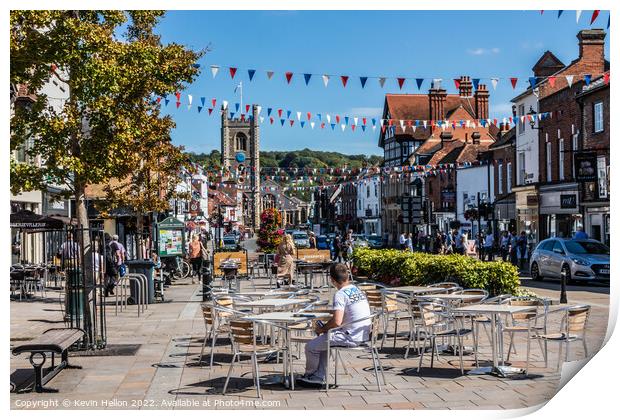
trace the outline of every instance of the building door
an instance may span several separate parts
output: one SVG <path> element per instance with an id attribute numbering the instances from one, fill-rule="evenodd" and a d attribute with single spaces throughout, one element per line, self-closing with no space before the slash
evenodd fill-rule
<path id="1" fill-rule="evenodd" d="M 586 232 L 592 240 L 593 239 L 603 242 L 602 233 L 602 229 L 603 219 L 601 214 L 592 214 L 590 218 L 591 222 L 589 232 Z"/>

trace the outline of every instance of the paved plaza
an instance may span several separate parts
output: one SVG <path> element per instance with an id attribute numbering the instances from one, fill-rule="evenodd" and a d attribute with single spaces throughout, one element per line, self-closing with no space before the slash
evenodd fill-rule
<path id="1" fill-rule="evenodd" d="M 47 385 L 60 391 L 55 394 L 11 393 L 11 408 L 58 408 L 203 409 L 261 408 L 268 409 L 508 409 L 528 407 L 547 401 L 555 394 L 560 377 L 555 371 L 558 346 L 550 345 L 549 366 L 546 370 L 538 344 L 533 342 L 530 376 L 505 379 L 489 376 L 462 376 L 458 368 L 458 356 L 442 356 L 431 370 L 426 355 L 423 369 L 417 374 L 418 356 L 403 360 L 405 337 L 399 337 L 394 348 L 391 333 L 380 355 L 387 383 L 382 392 L 377 391 L 370 357 L 364 354 L 342 352 L 348 374 L 340 373 L 338 388 L 327 391 L 297 387 L 294 391 L 280 386 L 263 386 L 261 401 L 256 397 L 249 360 L 236 367 L 226 397 L 221 392 L 231 358 L 229 341 L 222 339 L 218 342 L 214 368 L 208 368 L 208 348 L 201 364 L 198 359 L 205 330 L 200 307 L 201 301 L 200 286 L 183 280 L 168 288 L 166 293 L 167 303 L 153 304 L 139 317 L 133 306 L 115 316 L 114 306 L 108 307 L 107 315 L 109 348 L 121 345 L 140 345 L 134 355 L 76 356 L 71 359 L 73 363 L 83 366 L 83 370 L 64 370 Z M 11 346 L 17 345 L 49 328 L 64 326 L 57 292 L 49 290 L 46 299 L 11 303 Z M 609 288 L 570 286 L 569 303 L 590 303 L 592 309 L 587 339 L 589 349 L 597 351 L 606 332 L 609 298 Z M 18 384 L 28 378 L 32 371 L 26 355 L 11 358 L 12 380 Z M 540 296 L 558 297 L 555 284 L 523 282 Z M 513 366 L 525 366 L 525 340 L 521 337 L 517 342 L 518 355 L 513 355 Z M 485 334 L 481 330 L 479 356 L 481 360 L 490 360 L 490 347 Z M 259 367 L 262 375 L 281 372 L 281 364 L 262 362 Z M 581 344 L 571 346 L 571 360 L 583 357 Z M 294 360 L 295 373 L 303 373 L 304 362 L 302 350 L 300 359 Z M 473 366 L 473 356 L 465 356 L 466 371 Z M 256 288 L 268 288 L 268 279 L 259 279 Z M 558 320 L 552 320 L 550 330 L 557 328 Z M 244 290 L 252 287 L 248 283 L 243 283 Z"/>

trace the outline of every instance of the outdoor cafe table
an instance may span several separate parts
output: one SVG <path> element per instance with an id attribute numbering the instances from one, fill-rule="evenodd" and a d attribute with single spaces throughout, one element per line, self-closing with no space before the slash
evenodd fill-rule
<path id="1" fill-rule="evenodd" d="M 468 374 L 474 375 L 489 374 L 504 377 L 512 373 L 523 373 L 524 370 L 503 365 L 499 365 L 498 359 L 498 353 L 497 349 L 499 340 L 503 340 L 503 337 L 498 337 L 498 327 L 500 315 L 510 315 L 521 312 L 535 311 L 538 308 L 534 306 L 514 306 L 506 304 L 475 304 L 452 309 L 452 313 L 463 315 L 486 315 L 490 317 L 491 321 L 491 336 L 492 358 L 492 367 L 479 367 L 468 372 Z"/>
<path id="2" fill-rule="evenodd" d="M 419 298 L 431 300 L 439 300 L 443 301 L 447 303 L 458 302 L 456 301 L 465 302 L 470 301 L 481 300 L 482 296 L 480 295 L 451 294 L 414 294 L 413 295 Z"/>
<path id="3" fill-rule="evenodd" d="M 398 287 L 391 287 L 386 290 L 394 291 L 407 294 L 414 294 L 435 293 L 440 292 L 446 289 L 434 287 L 418 286 L 400 286 Z"/>
<path id="4" fill-rule="evenodd" d="M 289 326 L 309 320 L 318 319 L 322 319 L 326 320 L 331 318 L 331 314 L 327 313 L 272 312 L 267 312 L 257 315 L 249 315 L 243 318 L 252 321 L 266 321 L 281 325 L 284 328 L 285 354 L 283 366 L 283 375 L 267 375 L 260 379 L 267 385 L 281 383 L 286 387 L 294 390 L 294 377 L 291 348 L 291 338 Z"/>
<path id="5" fill-rule="evenodd" d="M 272 309 L 281 309 L 309 302 L 309 299 L 299 299 L 297 298 L 287 299 L 267 298 L 264 299 L 246 302 L 239 302 L 235 305 L 239 307 L 252 308 L 263 309 L 267 308 Z"/>
<path id="6" fill-rule="evenodd" d="M 251 297 L 263 298 L 267 298 L 271 296 L 280 296 L 291 295 L 295 293 L 295 290 L 279 290 L 262 290 L 242 292 L 241 291 L 240 295 Z"/>
<path id="7" fill-rule="evenodd" d="M 301 272 L 304 276 L 304 283 L 307 288 L 308 284 L 308 275 L 310 275 L 310 287 L 312 291 L 314 288 L 314 272 L 317 270 L 322 270 L 324 266 L 320 263 L 312 263 L 306 262 L 302 260 L 297 260 L 296 265 L 298 272 Z"/>

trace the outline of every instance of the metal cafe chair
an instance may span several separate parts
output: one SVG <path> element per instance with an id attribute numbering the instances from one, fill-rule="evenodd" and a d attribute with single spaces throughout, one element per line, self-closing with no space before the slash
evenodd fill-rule
<path id="1" fill-rule="evenodd" d="M 501 333 L 508 333 L 510 337 L 506 360 L 510 361 L 511 349 L 516 355 L 516 347 L 514 344 L 514 334 L 526 334 L 527 341 L 526 367 L 525 371 L 527 375 L 529 367 L 530 353 L 530 342 L 534 334 L 542 333 L 543 335 L 547 333 L 547 324 L 548 304 L 548 300 L 525 298 L 513 298 L 508 303 L 512 306 L 520 306 L 533 307 L 534 309 L 524 312 L 515 313 L 511 315 L 510 319 L 506 325 L 500 325 Z M 547 358 L 547 343 L 539 340 L 537 340 L 545 359 Z M 542 313 L 539 312 L 542 307 Z"/>
<path id="2" fill-rule="evenodd" d="M 411 299 L 410 295 L 386 289 L 380 290 L 382 298 L 382 308 L 384 315 L 384 328 L 380 347 L 383 348 L 387 334 L 388 327 L 390 321 L 394 321 L 394 331 L 393 346 L 395 349 L 397 337 L 399 321 L 407 321 L 409 324 L 409 334 L 413 334 L 414 329 L 412 323 L 413 318 L 410 306 Z"/>
<path id="3" fill-rule="evenodd" d="M 378 331 L 379 331 L 378 319 L 383 316 L 381 312 L 376 312 L 367 317 L 355 320 L 337 327 L 331 329 L 327 331 L 327 361 L 331 360 L 332 352 L 336 352 L 333 357 L 335 362 L 334 369 L 334 385 L 337 386 L 338 372 L 338 361 L 342 359 L 339 353 L 342 351 L 360 351 L 370 353 L 372 359 L 377 387 L 379 392 L 381 392 L 381 384 L 379 378 L 379 372 L 381 373 L 383 385 L 387 384 L 385 378 L 383 368 L 380 362 L 377 346 Z M 370 320 L 371 324 L 370 332 L 368 340 L 358 344 L 354 347 L 338 346 L 339 345 L 329 344 L 333 333 L 337 331 L 342 331 L 353 325 L 366 320 Z M 326 392 L 329 388 L 330 363 L 327 363 L 326 372 L 325 390 Z"/>
<path id="4" fill-rule="evenodd" d="M 277 344 L 276 340 L 271 340 L 266 343 L 257 342 L 257 324 L 266 327 L 277 328 L 282 329 L 282 326 L 266 321 L 251 321 L 239 319 L 232 319 L 229 324 L 231 341 L 233 349 L 233 354 L 222 394 L 225 395 L 227 390 L 230 378 L 236 362 L 241 362 L 241 356 L 250 356 L 252 365 L 254 382 L 257 390 L 257 396 L 261 399 L 260 382 L 260 373 L 258 365 L 258 357 L 265 356 L 285 350 L 285 347 Z"/>
<path id="5" fill-rule="evenodd" d="M 582 341 L 585 357 L 588 358 L 588 351 L 586 341 L 586 335 L 589 316 L 591 309 L 590 305 L 579 305 L 575 306 L 571 306 L 561 310 L 565 311 L 560 326 L 559 332 L 555 333 L 545 333 L 537 335 L 536 338 L 545 342 L 557 342 L 559 346 L 557 370 L 559 371 L 562 358 L 562 347 L 565 346 L 565 361 L 568 361 L 569 355 L 569 343 L 577 341 Z M 547 356 L 545 356 L 545 366 L 547 366 Z"/>
<path id="6" fill-rule="evenodd" d="M 430 340 L 431 344 L 431 363 L 430 367 L 432 368 L 436 350 L 436 338 L 455 337 L 458 344 L 461 375 L 464 374 L 464 368 L 462 351 L 463 347 L 463 337 L 473 334 L 474 340 L 474 354 L 476 365 L 478 364 L 476 339 L 472 329 L 467 329 L 462 327 L 461 319 L 456 318 L 450 314 L 449 308 L 443 304 L 435 302 L 420 302 L 419 304 L 422 322 L 423 326 L 424 340 L 417 370 L 419 372 L 422 366 L 424 354 L 425 354 L 427 341 Z"/>
<path id="7" fill-rule="evenodd" d="M 428 286 L 428 287 L 432 288 L 436 288 L 445 289 L 442 291 L 437 293 L 453 293 L 463 289 L 457 283 L 451 282 L 438 282 L 440 283 L 435 283 Z"/>
<path id="8" fill-rule="evenodd" d="M 214 354 L 217 338 L 222 335 L 228 335 L 230 332 L 229 319 L 236 315 L 241 316 L 248 315 L 244 312 L 240 312 L 226 306 L 221 306 L 213 302 L 209 302 L 201 304 L 201 306 L 205 328 L 205 335 L 201 349 L 199 360 L 201 363 L 205 348 L 210 339 L 211 343 L 211 347 L 209 367 L 213 367 Z"/>

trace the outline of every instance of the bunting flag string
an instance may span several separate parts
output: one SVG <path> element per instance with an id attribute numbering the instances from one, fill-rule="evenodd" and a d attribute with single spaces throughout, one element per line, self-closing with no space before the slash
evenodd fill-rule
<path id="1" fill-rule="evenodd" d="M 381 88 L 384 88 L 387 80 L 394 80 L 399 90 L 403 90 L 408 81 L 413 82 L 420 92 L 425 81 L 430 81 L 437 85 L 441 85 L 442 82 L 452 80 L 456 89 L 459 90 L 461 82 L 460 77 L 429 77 L 415 76 L 409 77 L 395 76 L 393 77 L 364 75 L 359 77 L 361 90 L 365 88 L 369 79 L 377 79 Z M 312 83 L 313 76 L 320 76 L 325 88 L 327 88 L 332 77 L 339 77 L 343 88 L 349 87 L 348 81 L 353 76 L 345 75 L 335 75 L 326 73 L 318 74 L 312 73 L 287 71 L 283 73 L 286 84 L 292 86 L 296 84 L 296 75 L 303 76 L 304 85 L 309 87 Z M 473 87 L 477 90 L 481 83 L 489 81 L 495 91 L 501 80 L 509 81 L 513 89 L 522 86 L 526 88 L 530 87 L 532 79 L 530 75 L 515 75 L 507 77 L 491 76 L 477 76 L 471 78 Z M 240 67 L 232 67 L 216 65 L 210 66 L 213 79 L 219 74 L 219 70 L 223 67 L 228 68 L 231 79 L 235 79 Z M 248 79 L 251 83 L 257 79 L 257 69 L 247 69 Z M 275 72 L 270 70 L 265 72 L 268 80 L 272 80 Z M 582 78 L 585 74 L 571 74 L 572 78 Z M 597 20 L 599 10 L 591 16 L 593 20 Z M 592 79 L 604 74 L 591 74 Z"/>
<path id="2" fill-rule="evenodd" d="M 480 161 L 476 160 L 448 164 L 399 166 L 389 167 L 343 168 L 281 168 L 277 167 L 261 168 L 260 178 L 261 182 L 270 181 L 287 182 L 288 186 L 276 186 L 262 185 L 261 189 L 266 192 L 278 189 L 289 190 L 312 190 L 330 188 L 341 186 L 361 184 L 367 184 L 371 182 L 378 182 L 385 183 L 390 180 L 407 180 L 411 182 L 416 178 L 421 177 L 444 176 L 458 170 L 495 163 L 497 161 Z M 201 168 L 203 174 L 210 178 L 235 179 L 240 175 L 232 168 Z M 223 182 L 212 182 L 211 185 L 230 189 L 230 183 Z M 251 187 L 246 185 L 237 185 L 233 188 L 244 190 Z M 251 178 L 257 175 L 247 174 L 242 175 Z"/>
<path id="3" fill-rule="evenodd" d="M 594 24 L 600 14 L 601 10 L 593 10 L 592 13 L 589 24 L 592 25 Z M 575 14 L 576 22 L 578 24 L 583 11 L 581 10 L 575 10 L 576 16 Z M 557 13 L 557 19 L 559 19 L 562 15 L 564 11 L 565 10 L 558 10 Z M 609 28 L 610 14 L 608 17 L 608 21 L 607 28 Z M 541 10 L 541 15 L 543 15 L 544 10 Z"/>
<path id="4" fill-rule="evenodd" d="M 512 126 L 519 122 L 544 120 L 554 117 L 552 112 L 508 116 L 500 118 L 441 120 L 384 119 L 377 117 L 341 115 L 334 113 L 324 113 L 296 111 L 279 107 L 270 106 L 266 108 L 269 125 L 274 125 L 276 119 L 271 115 L 275 112 L 282 127 L 288 122 L 289 127 L 295 126 L 295 121 L 300 122 L 299 127 L 303 128 L 307 127 L 314 128 L 317 122 L 321 130 L 327 126 L 333 130 L 339 126 L 343 132 L 349 127 L 353 133 L 359 127 L 364 134 L 367 128 L 371 128 L 374 133 L 378 126 L 382 131 L 399 128 L 405 134 L 409 132 L 413 134 L 418 129 L 432 129 L 439 128 L 443 130 L 450 128 L 486 128 L 491 126 L 500 127 L 501 125 Z M 252 105 L 244 103 L 243 110 L 238 102 L 234 103 L 233 111 L 229 109 L 229 102 L 221 99 L 221 107 L 229 114 L 231 119 L 238 119 L 242 121 L 253 121 Z M 152 101 L 162 107 L 167 107 L 170 101 L 167 97 L 155 97 Z M 212 115 L 218 101 L 214 97 L 208 110 L 208 115 Z M 200 104 L 197 108 L 197 113 L 201 113 L 206 102 L 206 97 L 200 97 Z M 178 109 L 182 103 L 181 93 L 176 92 L 176 108 Z M 187 105 L 189 110 L 192 104 L 193 95 L 187 95 Z M 593 79 L 591 75 L 587 75 L 583 78 L 586 84 L 590 84 Z M 571 86 L 574 78 L 567 76 L 567 83 Z M 604 83 L 609 83 L 609 73 L 605 74 Z M 263 107 L 257 105 L 257 114 L 261 113 Z M 556 76 L 549 83 L 556 83 Z M 264 122 L 264 118 L 261 117 L 260 122 Z M 323 121 L 323 117 L 327 121 L 327 125 Z"/>

